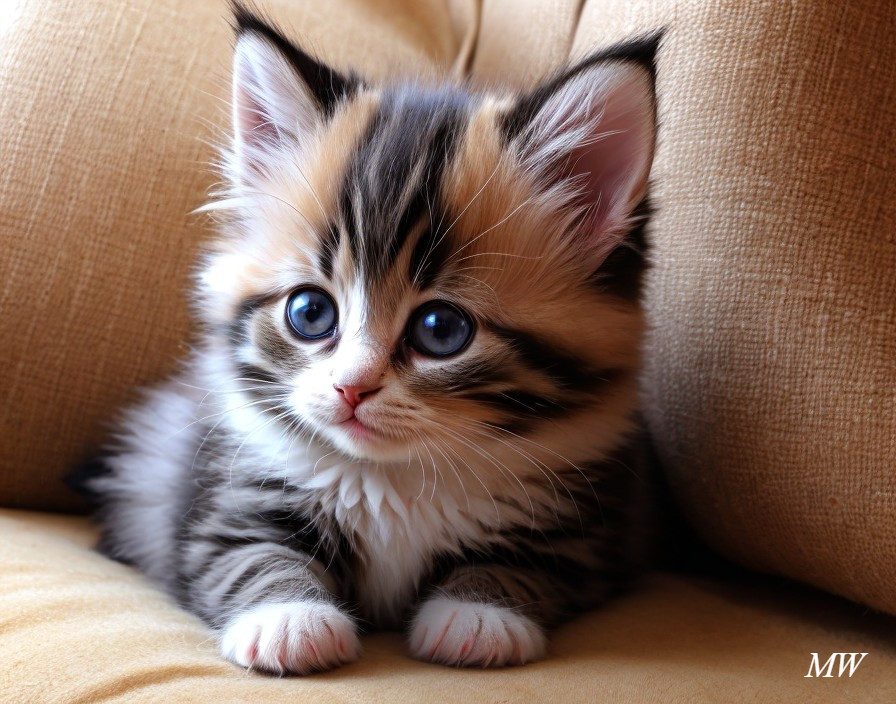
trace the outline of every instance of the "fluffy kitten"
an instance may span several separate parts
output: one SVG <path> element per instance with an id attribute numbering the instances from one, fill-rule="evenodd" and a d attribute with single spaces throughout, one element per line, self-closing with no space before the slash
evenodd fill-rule
<path id="1" fill-rule="evenodd" d="M 359 656 L 358 626 L 407 627 L 410 651 L 417 658 L 452 665 L 494 666 L 524 663 L 545 655 L 545 628 L 608 597 L 636 562 L 644 529 L 644 485 L 635 462 L 637 393 L 642 317 L 639 301 L 647 184 L 655 143 L 654 57 L 658 35 L 596 53 L 525 96 L 476 92 L 460 85 L 370 84 L 322 65 L 257 16 L 237 8 L 233 100 L 234 140 L 223 161 L 228 190 L 206 208 L 220 216 L 222 233 L 201 264 L 195 307 L 200 341 L 181 372 L 127 413 L 100 470 L 84 482 L 101 505 L 105 552 L 136 565 L 219 632 L 222 653 L 237 664 L 276 673 L 305 673 L 346 663 Z"/>

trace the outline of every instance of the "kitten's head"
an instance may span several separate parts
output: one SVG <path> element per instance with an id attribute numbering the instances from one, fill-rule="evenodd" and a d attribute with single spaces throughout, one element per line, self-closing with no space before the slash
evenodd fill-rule
<path id="1" fill-rule="evenodd" d="M 201 276 L 202 313 L 214 338 L 228 347 L 234 375 L 265 412 L 314 433 L 349 455 L 378 461 L 407 459 L 420 452 L 448 452 L 502 438 L 586 436 L 593 444 L 622 428 L 634 405 L 642 321 L 638 300 L 643 258 L 647 181 L 655 144 L 654 58 L 658 36 L 597 53 L 524 96 L 475 92 L 458 85 L 393 84 L 376 87 L 320 64 L 259 18 L 238 9 L 233 92 L 234 140 L 226 158 L 227 194 L 210 208 L 229 212 L 224 236 L 216 245 Z"/>

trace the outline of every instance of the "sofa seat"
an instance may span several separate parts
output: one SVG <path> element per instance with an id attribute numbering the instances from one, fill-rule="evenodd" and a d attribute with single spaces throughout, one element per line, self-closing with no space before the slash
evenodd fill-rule
<path id="1" fill-rule="evenodd" d="M 410 660 L 399 633 L 365 635 L 362 660 L 333 672 L 301 678 L 277 678 L 249 672 L 219 658 L 212 633 L 132 569 L 109 560 L 91 550 L 96 533 L 85 518 L 0 509 L 0 702 L 71 704 L 93 702 L 329 702 L 553 702 L 671 703 L 676 702 L 896 702 L 896 621 L 832 597 L 776 579 L 731 580 L 659 573 L 650 575 L 639 590 L 561 628 L 554 636 L 548 659 L 525 667 L 494 670 L 455 670 Z M 852 677 L 806 678 L 813 651 L 826 660 L 831 652 L 868 652 Z"/>

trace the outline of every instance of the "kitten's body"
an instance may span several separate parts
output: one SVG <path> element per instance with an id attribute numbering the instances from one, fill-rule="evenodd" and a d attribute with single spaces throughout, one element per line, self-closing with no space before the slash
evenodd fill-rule
<path id="1" fill-rule="evenodd" d="M 199 287 L 203 339 L 180 374 L 128 413 L 103 472 L 87 481 L 102 505 L 105 550 L 136 564 L 222 633 L 222 649 L 233 661 L 271 671 L 307 672 L 349 661 L 358 654 L 354 617 L 376 626 L 397 627 L 411 621 L 410 646 L 415 656 L 450 664 L 492 665 L 525 662 L 544 654 L 544 627 L 606 598 L 637 560 L 645 526 L 644 481 L 634 457 L 641 315 L 638 303 L 646 180 L 654 141 L 653 39 L 598 55 L 522 100 L 495 98 L 452 87 L 371 89 L 316 64 L 259 20 L 240 10 L 235 85 L 235 145 L 228 157 L 229 192 L 212 208 L 229 213 L 222 238 L 208 256 Z M 308 337 L 298 329 L 320 314 L 294 320 L 290 311 L 301 291 L 327 296 L 339 318 L 324 335 Z M 446 343 L 450 323 L 424 327 L 421 310 L 468 331 L 463 345 L 445 355 L 420 345 Z"/>
<path id="2" fill-rule="evenodd" d="M 271 427 L 265 415 L 222 413 L 238 392 L 204 392 L 221 377 L 201 373 L 210 356 L 204 354 L 189 365 L 195 368 L 151 393 L 144 404 L 129 412 L 126 424 L 132 432 L 105 462 L 119 469 L 113 481 L 119 501 L 107 507 L 106 548 L 130 560 L 211 623 L 222 625 L 227 610 L 208 605 L 218 589 L 231 585 L 224 575 L 209 569 L 208 558 L 223 547 L 261 538 L 299 547 L 328 568 L 319 577 L 364 620 L 378 627 L 400 628 L 419 592 L 438 574 L 476 553 L 508 560 L 515 551 L 521 561 L 543 562 L 558 572 L 581 568 L 580 580 L 556 585 L 570 593 L 536 607 L 549 620 L 600 602 L 627 565 L 624 558 L 637 559 L 645 528 L 645 481 L 629 444 L 599 461 L 573 463 L 532 447 L 526 450 L 533 473 L 501 474 L 488 461 L 475 477 L 463 461 L 480 466 L 483 459 L 473 450 L 455 460 L 453 468 L 437 455 L 421 462 L 375 463 L 348 459 L 317 440 L 294 439 Z M 519 451 L 483 443 L 497 463 L 513 467 L 521 462 Z M 614 534 L 613 545 L 600 545 L 604 534 Z M 603 563 L 603 550 L 620 552 Z M 579 544 L 590 537 L 595 544 Z"/>

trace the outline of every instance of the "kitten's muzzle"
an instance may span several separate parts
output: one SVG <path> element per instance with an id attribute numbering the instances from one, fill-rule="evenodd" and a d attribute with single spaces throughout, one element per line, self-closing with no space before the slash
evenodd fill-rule
<path id="1" fill-rule="evenodd" d="M 339 395 L 354 409 L 363 401 L 368 399 L 381 390 L 382 386 L 345 385 L 333 384 L 334 388 Z"/>

